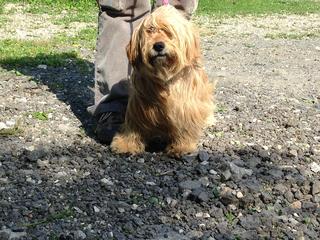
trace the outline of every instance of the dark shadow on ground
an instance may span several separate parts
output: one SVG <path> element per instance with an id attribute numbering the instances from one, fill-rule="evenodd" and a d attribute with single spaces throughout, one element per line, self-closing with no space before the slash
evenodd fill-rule
<path id="1" fill-rule="evenodd" d="M 163 154 L 154 154 L 148 153 L 133 157 L 112 155 L 108 149 L 98 144 L 76 145 L 68 147 L 49 146 L 45 149 L 35 149 L 42 156 L 35 162 L 32 156 L 39 155 L 26 152 L 5 152 L 0 161 L 6 173 L 6 182 L 0 194 L 0 225 L 13 229 L 26 231 L 31 238 L 44 239 L 49 236 L 53 239 L 72 239 L 79 229 L 91 239 L 209 239 L 210 235 L 216 239 L 275 239 L 279 238 L 296 239 L 300 232 L 314 240 L 317 233 L 313 223 L 303 221 L 306 219 L 315 219 L 320 210 L 309 200 L 303 199 L 301 209 L 293 209 L 289 206 L 293 200 L 283 196 L 282 189 L 288 189 L 295 183 L 297 191 L 304 191 L 304 186 L 310 186 L 312 179 L 300 172 L 299 168 L 292 165 L 302 160 L 293 157 L 287 152 L 272 152 L 268 154 L 259 146 L 248 147 L 240 149 L 227 149 L 223 152 L 208 151 L 207 164 L 203 163 L 197 155 L 185 157 L 179 160 L 170 158 Z M 283 219 L 296 212 L 299 224 L 295 225 L 295 231 L 290 230 L 291 223 Z M 224 193 L 220 188 L 223 184 L 230 189 L 243 192 L 243 197 L 239 198 L 232 193 Z M 209 218 L 197 217 L 197 213 L 209 213 Z M 233 167 L 246 174 L 233 172 Z M 226 177 L 225 171 L 231 171 L 230 177 Z M 203 193 L 201 198 L 193 197 L 199 193 Z M 210 169 L 214 169 L 216 174 L 209 173 Z M 237 165 L 232 167 L 230 163 Z M 184 231 L 179 233 L 180 228 Z"/>
<path id="2" fill-rule="evenodd" d="M 11 58 L 0 61 L 0 66 L 5 69 L 16 72 L 27 76 L 31 76 L 33 81 L 42 84 L 47 85 L 50 91 L 56 95 L 58 99 L 69 105 L 71 110 L 74 114 L 81 122 L 86 134 L 93 138 L 93 120 L 86 110 L 87 107 L 93 103 L 93 93 L 90 89 L 94 84 L 93 75 L 94 67 L 93 63 L 86 60 L 78 58 L 75 53 L 62 53 L 60 54 L 40 54 L 34 57 Z"/>

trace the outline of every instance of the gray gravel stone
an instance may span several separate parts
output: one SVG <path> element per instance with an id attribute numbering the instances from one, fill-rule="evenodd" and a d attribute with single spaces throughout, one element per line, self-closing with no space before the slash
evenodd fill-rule
<path id="1" fill-rule="evenodd" d="M 210 156 L 209 155 L 206 151 L 199 151 L 198 156 L 199 160 L 203 162 L 206 161 L 208 161 Z"/>
<path id="2" fill-rule="evenodd" d="M 189 199 L 195 201 L 199 203 L 203 202 L 207 202 L 209 199 L 208 193 L 207 193 L 205 189 L 201 188 L 196 188 L 198 189 L 194 189 L 191 193 L 190 192 Z"/>
<path id="3" fill-rule="evenodd" d="M 86 239 L 87 236 L 86 235 L 83 231 L 79 230 L 77 230 L 76 232 L 75 230 L 74 237 L 75 239 L 79 240 Z"/>
<path id="4" fill-rule="evenodd" d="M 242 226 L 246 229 L 256 229 L 261 226 L 261 222 L 259 217 L 256 215 L 247 215 L 249 216 L 245 216 L 240 218 L 240 222 L 241 226 Z"/>
<path id="5" fill-rule="evenodd" d="M 320 181 L 317 181 L 317 180 L 313 182 L 312 185 L 312 195 L 316 195 L 316 194 L 320 193 Z"/>
<path id="6" fill-rule="evenodd" d="M 238 166 L 232 162 L 230 164 L 229 162 L 231 172 L 233 173 L 236 179 L 241 179 L 245 176 L 251 176 L 252 174 L 252 170 L 250 169 L 248 169 L 241 167 Z"/>
<path id="7" fill-rule="evenodd" d="M 193 190 L 191 189 L 196 189 L 201 187 L 201 182 L 197 180 L 187 180 L 179 183 L 179 187 L 183 190 L 188 189 Z"/>
<path id="8" fill-rule="evenodd" d="M 231 170 L 226 170 L 221 173 L 222 180 L 226 181 L 230 179 L 232 175 L 230 171 Z"/>

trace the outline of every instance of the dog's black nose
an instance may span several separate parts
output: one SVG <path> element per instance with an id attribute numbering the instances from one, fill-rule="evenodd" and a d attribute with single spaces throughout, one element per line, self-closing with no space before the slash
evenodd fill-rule
<path id="1" fill-rule="evenodd" d="M 165 46 L 164 42 L 157 42 L 153 45 L 153 49 L 158 52 L 161 52 L 165 47 Z"/>

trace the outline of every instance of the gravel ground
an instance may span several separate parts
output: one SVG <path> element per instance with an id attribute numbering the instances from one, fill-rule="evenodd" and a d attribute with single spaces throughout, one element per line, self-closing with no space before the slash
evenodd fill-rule
<path id="1" fill-rule="evenodd" d="M 148 153 L 137 156 L 118 156 L 111 153 L 108 146 L 102 145 L 95 141 L 93 132 L 94 124 L 84 109 L 91 103 L 93 96 L 88 87 L 92 87 L 92 54 L 81 60 L 88 66 L 88 71 L 80 71 L 72 61 L 65 69 L 42 66 L 16 69 L 0 66 L 0 129 L 13 129 L 12 136 L 0 136 L 0 239 L 217 239 L 319 239 L 320 223 L 320 38 L 314 35 L 311 39 L 297 28 L 293 30 L 302 38 L 297 39 L 265 38 L 273 23 L 287 21 L 291 24 L 279 24 L 277 31 L 286 32 L 288 28 L 303 21 L 314 30 L 315 24 L 320 23 L 318 15 L 309 16 L 273 16 L 269 18 L 227 19 L 222 22 L 217 21 L 206 28 L 207 19 L 195 19 L 202 24 L 203 35 L 202 40 L 207 71 L 212 78 L 218 79 L 216 124 L 207 130 L 199 146 L 199 152 L 179 159 L 173 159 L 161 153 Z M 45 112 L 43 121 L 35 114 L 40 112 Z"/>

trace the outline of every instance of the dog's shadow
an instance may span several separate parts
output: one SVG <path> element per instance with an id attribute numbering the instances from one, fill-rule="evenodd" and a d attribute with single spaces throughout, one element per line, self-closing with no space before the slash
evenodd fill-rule
<path id="1" fill-rule="evenodd" d="M 32 77 L 32 81 L 42 84 L 47 85 L 50 91 L 56 95 L 59 100 L 64 102 L 69 105 L 71 110 L 74 114 L 82 123 L 82 127 L 88 136 L 92 137 L 94 136 L 93 127 L 93 120 L 86 110 L 87 106 L 91 105 L 93 101 L 93 93 L 89 88 L 93 88 L 94 82 L 93 76 L 94 68 L 93 63 L 87 60 L 79 58 L 73 53 L 62 53 L 58 54 L 39 54 L 34 57 L 8 58 L 0 61 L 0 66 L 5 69 L 10 71 L 14 71 L 20 74 Z"/>

